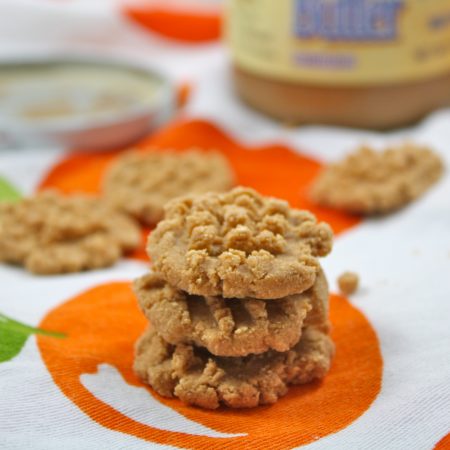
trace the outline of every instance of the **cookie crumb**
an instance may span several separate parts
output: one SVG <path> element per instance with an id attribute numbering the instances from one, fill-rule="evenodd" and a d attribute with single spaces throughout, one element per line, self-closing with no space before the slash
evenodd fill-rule
<path id="1" fill-rule="evenodd" d="M 354 293 L 358 289 L 359 283 L 359 277 L 357 273 L 351 272 L 345 272 L 339 276 L 337 282 L 338 280 L 338 285 L 340 290 L 343 294 L 350 295 Z"/>

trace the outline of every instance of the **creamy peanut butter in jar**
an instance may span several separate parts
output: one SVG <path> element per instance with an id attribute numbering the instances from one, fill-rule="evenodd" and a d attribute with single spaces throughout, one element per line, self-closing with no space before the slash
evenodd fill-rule
<path id="1" fill-rule="evenodd" d="M 225 32 L 231 51 L 236 91 L 244 101 L 255 108 L 275 118 L 292 123 L 317 123 L 383 129 L 407 125 L 416 121 L 435 109 L 450 105 L 450 0 L 230 0 L 227 4 Z"/>

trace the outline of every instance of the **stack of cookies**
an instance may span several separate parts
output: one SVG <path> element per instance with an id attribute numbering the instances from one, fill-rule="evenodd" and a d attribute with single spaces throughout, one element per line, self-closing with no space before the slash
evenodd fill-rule
<path id="1" fill-rule="evenodd" d="M 273 403 L 287 392 L 289 384 L 300 384 L 323 378 L 329 369 L 334 347 L 328 335 L 328 285 L 317 258 L 331 252 L 332 232 L 327 224 L 318 222 L 310 212 L 291 209 L 286 202 L 262 196 L 250 189 L 236 188 L 224 194 L 211 193 L 177 199 L 167 204 L 165 217 L 150 236 L 148 249 L 153 261 L 153 271 L 135 281 L 134 287 L 141 307 L 151 325 L 137 343 L 134 369 L 139 377 L 163 396 L 176 397 L 189 404 L 212 409 L 222 405 L 239 408 Z"/>

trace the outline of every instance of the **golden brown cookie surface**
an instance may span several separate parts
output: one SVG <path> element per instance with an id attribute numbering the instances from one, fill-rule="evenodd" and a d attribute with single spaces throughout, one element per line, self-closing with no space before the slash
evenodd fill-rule
<path id="1" fill-rule="evenodd" d="M 151 273 L 135 280 L 134 288 L 142 310 L 152 325 L 163 338 L 171 344 L 192 343 L 205 348 L 214 355 L 227 356 L 245 356 L 251 353 L 261 353 L 271 349 L 279 351 L 286 351 L 299 341 L 305 318 L 313 306 L 319 309 L 328 302 L 328 290 L 311 288 L 303 293 L 275 300 L 260 300 L 251 298 L 241 299 L 225 299 L 221 297 L 209 297 L 193 296 L 171 286 L 157 274 Z M 327 321 L 321 317 L 321 324 Z"/>
<path id="2" fill-rule="evenodd" d="M 289 208 L 287 202 L 263 196 L 249 188 L 236 188 L 224 194 L 207 194 L 176 199 L 168 204 L 165 218 L 150 235 L 148 247 L 155 268 L 170 284 L 191 294 L 207 296 L 222 296 L 228 298 L 244 298 L 275 299 L 302 292 L 312 286 L 319 270 L 318 256 L 324 256 L 330 252 L 332 244 L 332 232 L 328 224 L 318 223 L 314 215 L 308 212 Z"/>
<path id="3" fill-rule="evenodd" d="M 175 396 L 186 403 L 210 409 L 214 409 L 222 405 L 234 408 L 244 408 L 275 403 L 281 396 L 285 395 L 290 384 L 301 384 L 323 378 L 329 369 L 334 349 L 334 345 L 328 336 L 313 327 L 306 327 L 303 332 L 300 341 L 291 349 L 286 352 L 269 351 L 259 355 L 250 355 L 246 357 L 215 357 L 205 350 L 188 344 L 170 345 L 152 329 L 148 330 L 137 343 L 134 369 L 139 377 L 154 388 L 159 394 L 169 397 Z"/>
<path id="4" fill-rule="evenodd" d="M 325 333 L 330 332 L 329 313 L 329 288 L 328 283 L 322 268 L 320 268 L 313 286 L 307 291 L 311 299 L 311 308 L 306 317 L 303 324 L 304 327 L 313 327 Z"/>
<path id="5" fill-rule="evenodd" d="M 168 201 L 178 196 L 209 191 L 224 191 L 230 189 L 234 182 L 234 176 L 231 168 L 225 157 L 221 153 L 213 151 L 207 152 L 194 149 L 178 153 L 170 151 L 130 152 L 117 160 L 110 168 L 105 177 L 104 184 L 104 194 L 112 204 L 137 218 L 144 223 L 151 225 L 156 223 L 163 218 L 163 208 Z"/>
<path id="6" fill-rule="evenodd" d="M 30 271 L 39 274 L 51 274 L 80 271 L 109 266 L 118 260 L 124 251 L 132 250 L 140 244 L 140 232 L 138 226 L 132 219 L 112 209 L 99 199 L 85 196 L 63 196 L 55 192 L 47 191 L 13 204 L 0 204 L 0 261 L 23 265 Z"/>
<path id="7" fill-rule="evenodd" d="M 318 178 L 313 186 L 311 194 L 312 198 L 316 203 L 355 213 L 366 214 L 376 214 L 385 213 L 399 208 L 414 200 L 422 194 L 439 179 L 443 171 L 443 164 L 439 157 L 428 148 L 410 144 L 406 144 L 400 147 L 387 149 L 381 153 L 364 146 L 341 161 L 328 167 Z"/>

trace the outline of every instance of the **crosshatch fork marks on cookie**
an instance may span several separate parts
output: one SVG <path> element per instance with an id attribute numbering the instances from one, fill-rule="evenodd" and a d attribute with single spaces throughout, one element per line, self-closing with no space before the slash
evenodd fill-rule
<path id="1" fill-rule="evenodd" d="M 314 298 L 316 290 L 290 296 L 276 301 L 252 299 L 224 299 L 220 297 L 212 297 L 192 296 L 169 285 L 158 274 L 150 273 L 136 280 L 133 286 L 142 310 L 149 320 L 166 340 L 171 344 L 188 343 L 192 342 L 200 346 L 205 346 L 212 354 L 226 356 L 244 356 L 250 353 L 261 353 L 271 348 L 280 351 L 286 351 L 300 339 L 303 322 L 312 307 L 312 303 L 322 301 Z M 327 289 L 322 293 L 327 297 Z"/>

